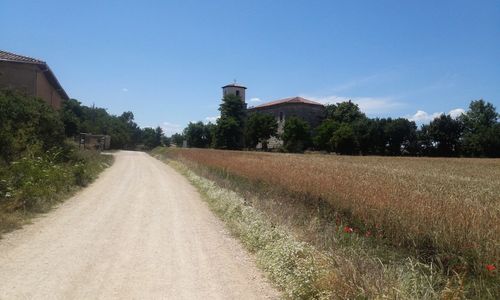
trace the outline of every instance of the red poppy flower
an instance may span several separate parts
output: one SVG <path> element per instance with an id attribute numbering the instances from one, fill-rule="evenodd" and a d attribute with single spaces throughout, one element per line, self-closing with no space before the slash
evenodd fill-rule
<path id="1" fill-rule="evenodd" d="M 487 266 L 486 264 L 486 269 L 490 272 L 494 271 L 495 269 L 496 271 L 496 267 L 494 265 L 490 264 L 488 264 Z"/>
<path id="2" fill-rule="evenodd" d="M 347 233 L 352 233 L 353 232 L 353 228 L 346 226 L 344 228 L 344 232 Z"/>
<path id="3" fill-rule="evenodd" d="M 370 237 L 372 235 L 371 232 L 372 231 L 367 231 L 365 234 L 366 237 Z"/>

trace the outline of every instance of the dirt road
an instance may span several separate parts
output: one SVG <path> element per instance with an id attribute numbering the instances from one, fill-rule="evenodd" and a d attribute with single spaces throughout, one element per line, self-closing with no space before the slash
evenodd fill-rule
<path id="1" fill-rule="evenodd" d="M 220 221 L 211 213 L 195 189 L 180 175 L 166 165 L 143 153 L 137 152 L 118 152 L 113 166 L 105 171 L 96 182 L 47 215 L 35 220 L 33 224 L 5 236 L 0 242 L 0 299 L 45 299 L 107 299 L 111 298 L 128 299 L 252 299 L 275 298 L 279 295 L 266 281 L 257 269 L 252 259 L 227 232 Z"/>

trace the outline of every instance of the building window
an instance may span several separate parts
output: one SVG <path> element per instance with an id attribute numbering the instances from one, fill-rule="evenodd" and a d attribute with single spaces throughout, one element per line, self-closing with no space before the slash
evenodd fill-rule
<path id="1" fill-rule="evenodd" d="M 279 114 L 279 121 L 282 122 L 284 118 L 284 114 L 285 113 L 281 112 Z"/>
<path id="2" fill-rule="evenodd" d="M 236 96 L 240 96 L 240 91 L 237 90 L 236 92 Z"/>

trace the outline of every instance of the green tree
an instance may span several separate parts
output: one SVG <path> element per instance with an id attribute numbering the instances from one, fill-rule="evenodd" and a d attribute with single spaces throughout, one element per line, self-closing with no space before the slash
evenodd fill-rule
<path id="1" fill-rule="evenodd" d="M 358 105 L 349 100 L 349 101 L 338 103 L 335 105 L 331 105 L 327 106 L 327 118 L 331 119 L 339 123 L 348 123 L 350 124 L 360 119 L 366 118 L 365 114 L 361 112 Z"/>
<path id="2" fill-rule="evenodd" d="M 385 133 L 387 140 L 387 147 L 388 153 L 392 155 L 411 154 L 415 154 L 417 149 L 416 132 L 417 128 L 415 122 L 409 120 L 404 118 L 392 119 L 388 118 L 386 122 L 385 127 Z"/>
<path id="3" fill-rule="evenodd" d="M 246 105 L 239 96 L 230 94 L 223 97 L 219 110 L 221 114 L 220 118 L 218 119 L 215 131 L 215 147 L 223 149 L 242 149 L 244 145 L 244 129 L 246 114 Z"/>
<path id="4" fill-rule="evenodd" d="M 467 112 L 460 117 L 460 121 L 462 121 L 464 126 L 463 145 L 466 154 L 473 156 L 481 156 L 496 157 L 500 156 L 500 137 L 498 121 L 499 116 L 495 108 L 492 104 L 482 100 L 472 101 Z"/>
<path id="5" fill-rule="evenodd" d="M 319 126 L 315 128 L 315 133 L 313 138 L 313 142 L 314 146 L 317 150 L 324 150 L 329 152 L 334 151 L 330 142 L 334 132 L 337 130 L 340 125 L 339 123 L 331 119 L 325 119 Z"/>
<path id="6" fill-rule="evenodd" d="M 284 149 L 289 152 L 303 152 L 310 145 L 311 141 L 311 134 L 309 124 L 303 120 L 297 117 L 292 116 L 286 119 L 284 127 L 284 131 L 282 136 L 284 145 Z"/>
<path id="7" fill-rule="evenodd" d="M 357 142 L 354 130 L 353 130 L 352 126 L 346 123 L 342 123 L 339 127 L 333 134 L 331 138 L 330 143 L 332 145 L 332 149 L 337 153 L 342 154 L 355 154 L 357 147 Z"/>
<path id="8" fill-rule="evenodd" d="M 256 113 L 252 113 L 249 117 L 246 123 L 245 130 L 246 143 L 247 147 L 254 148 L 256 147 L 258 143 L 262 143 L 262 148 L 267 150 L 267 141 L 271 136 L 275 136 L 277 134 L 278 124 L 276 120 L 272 115 L 266 114 Z"/>
<path id="9" fill-rule="evenodd" d="M 163 130 L 159 126 L 155 128 L 150 128 L 148 127 L 143 129 L 142 138 L 143 136 L 143 143 L 146 149 L 152 149 L 154 148 L 162 145 L 162 140 L 164 139 Z"/>
<path id="10" fill-rule="evenodd" d="M 59 113 L 55 111 L 42 100 L 37 98 L 29 97 L 13 91 L 6 90 L 0 92 L 0 159 L 8 162 L 20 157 L 28 150 L 35 153 L 41 153 L 56 147 L 62 147 L 65 138 L 63 121 L 62 123 Z"/>
<path id="11" fill-rule="evenodd" d="M 60 109 L 61 118 L 64 124 L 65 131 L 66 137 L 74 137 L 80 133 L 80 124 L 83 119 L 83 110 L 80 102 L 74 99 L 68 99 L 70 100 L 63 101 L 61 111 Z"/>
<path id="12" fill-rule="evenodd" d="M 435 154 L 441 156 L 455 156 L 459 154 L 459 148 L 460 140 L 462 133 L 462 123 L 458 120 L 453 119 L 451 116 L 442 114 L 441 116 L 432 120 L 426 129 L 432 144 L 435 148 Z"/>
<path id="13" fill-rule="evenodd" d="M 175 144 L 178 147 L 182 147 L 184 139 L 185 139 L 183 135 L 178 133 L 176 133 L 172 135 L 170 139 L 171 139 L 171 142 Z"/>
<path id="14" fill-rule="evenodd" d="M 435 155 L 435 148 L 432 140 L 429 133 L 429 125 L 422 125 L 420 129 L 418 130 L 417 131 L 417 154 L 419 155 L 426 156 L 430 156 Z"/>
<path id="15" fill-rule="evenodd" d="M 193 123 L 191 121 L 184 130 L 183 135 L 186 139 L 189 147 L 201 148 L 205 148 L 210 146 L 211 140 L 211 135 L 210 128 L 202 122 Z"/>

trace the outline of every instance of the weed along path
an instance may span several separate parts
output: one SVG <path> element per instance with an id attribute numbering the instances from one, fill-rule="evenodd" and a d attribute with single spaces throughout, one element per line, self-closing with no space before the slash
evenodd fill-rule
<path id="1" fill-rule="evenodd" d="M 227 233 L 222 223 L 212 214 L 195 189 L 180 175 L 168 166 L 144 153 L 123 151 L 115 154 L 115 164 L 102 173 L 98 180 L 51 212 L 22 229 L 6 235 L 0 241 L 0 299 L 110 299 L 259 299 L 276 298 L 280 295 L 269 285 L 241 245 Z"/>

